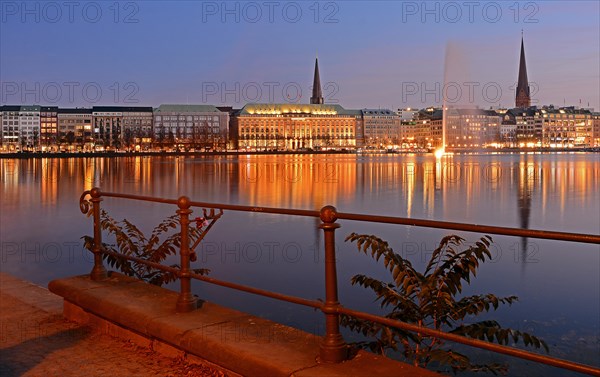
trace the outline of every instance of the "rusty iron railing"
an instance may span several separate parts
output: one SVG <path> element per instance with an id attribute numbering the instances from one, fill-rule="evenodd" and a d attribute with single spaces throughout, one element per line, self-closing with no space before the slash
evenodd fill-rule
<path id="1" fill-rule="evenodd" d="M 92 250 L 94 257 L 94 265 L 90 274 L 91 280 L 104 280 L 108 275 L 103 263 L 103 254 L 110 255 L 148 265 L 158 269 L 176 274 L 180 280 L 180 290 L 176 308 L 177 312 L 188 312 L 197 309 L 197 300 L 191 291 L 191 278 L 217 285 L 318 309 L 324 313 L 326 325 L 325 334 L 320 344 L 320 361 L 328 363 L 338 363 L 348 359 L 348 347 L 340 332 L 340 313 L 433 337 L 471 346 L 589 375 L 600 376 L 600 368 L 573 362 L 519 349 L 453 334 L 342 307 L 338 299 L 335 247 L 335 230 L 341 226 L 335 222 L 339 219 L 395 224 L 512 236 L 596 244 L 600 244 L 600 235 L 596 235 L 468 224 L 430 220 L 368 215 L 337 212 L 334 206 L 325 206 L 320 211 L 248 206 L 191 201 L 188 197 L 184 196 L 177 199 L 168 199 L 109 192 L 101 192 L 99 187 L 83 192 L 80 198 L 80 208 L 83 214 L 93 214 L 94 230 L 94 238 Z M 221 280 L 194 273 L 190 268 L 190 254 L 188 227 L 190 221 L 191 207 L 198 207 L 225 210 L 311 217 L 319 217 L 322 223 L 318 227 L 324 231 L 325 264 L 325 301 L 310 300 Z M 177 205 L 181 232 L 180 268 L 173 268 L 139 258 L 105 250 L 102 246 L 100 207 L 103 197 L 107 197 Z"/>

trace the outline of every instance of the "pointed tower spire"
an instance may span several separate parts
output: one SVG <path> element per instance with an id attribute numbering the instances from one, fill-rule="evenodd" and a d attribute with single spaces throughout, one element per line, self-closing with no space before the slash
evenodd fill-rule
<path id="1" fill-rule="evenodd" d="M 526 66 L 526 65 L 523 36 L 522 34 L 519 70 L 518 77 L 518 81 L 516 91 L 516 108 L 525 108 L 531 106 L 530 89 L 529 87 Z"/>
<path id="2" fill-rule="evenodd" d="M 310 99 L 310 103 L 313 104 L 323 104 L 324 100 L 322 94 L 318 64 L 318 56 L 315 61 L 315 65 L 314 78 L 313 85 L 312 96 Z"/>

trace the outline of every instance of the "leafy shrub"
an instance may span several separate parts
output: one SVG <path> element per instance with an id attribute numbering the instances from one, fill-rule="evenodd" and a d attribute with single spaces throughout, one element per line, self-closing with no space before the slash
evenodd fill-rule
<path id="1" fill-rule="evenodd" d="M 162 263 L 171 255 L 175 255 L 181 246 L 180 223 L 178 214 L 167 218 L 154 228 L 148 239 L 136 226 L 127 220 L 117 221 L 110 217 L 106 211 L 101 209 L 101 228 L 115 238 L 116 245 L 103 242 L 102 247 L 106 250 L 156 263 Z M 177 275 L 173 272 L 161 270 L 152 266 L 103 253 L 103 258 L 111 267 L 116 268 L 123 273 L 159 286 L 177 280 Z M 206 212 L 204 218 L 197 218 L 190 222 L 188 235 L 190 243 L 191 260 L 195 262 L 196 256 L 193 250 L 202 239 L 222 213 L 215 216 L 213 210 L 209 216 Z M 92 252 L 94 239 L 90 236 L 83 236 L 84 247 Z M 195 273 L 204 275 L 209 273 L 209 269 L 191 269 Z M 179 264 L 173 264 L 169 267 L 180 268 Z"/>
<path id="2" fill-rule="evenodd" d="M 464 251 L 456 251 L 465 239 L 455 235 L 445 236 L 433 253 L 423 273 L 416 271 L 410 262 L 394 252 L 387 242 L 375 236 L 352 233 L 345 241 L 355 242 L 359 251 L 371 256 L 378 261 L 382 259 L 385 267 L 391 275 L 391 282 L 384 282 L 362 274 L 355 275 L 351 281 L 353 285 L 358 285 L 373 291 L 382 308 L 392 309 L 385 317 L 463 336 L 503 344 L 523 342 L 527 346 L 542 347 L 548 352 L 548 346 L 544 341 L 530 334 L 502 327 L 496 321 L 488 320 L 471 323 L 465 323 L 465 316 L 474 317 L 484 312 L 497 309 L 501 305 L 510 305 L 519 299 L 515 296 L 501 297 L 491 294 L 457 297 L 462 293 L 463 283 L 470 284 L 471 278 L 475 277 L 480 264 L 492 258 L 489 248 L 492 241 L 491 237 L 485 236 Z M 374 322 L 344 315 L 341 319 L 341 324 L 374 340 L 360 341 L 356 345 L 384 355 L 387 350 L 399 351 L 404 358 L 416 366 L 424 367 L 431 363 L 449 366 L 454 373 L 465 370 L 490 372 L 494 374 L 507 372 L 508 366 L 499 363 L 483 364 L 472 363 L 469 357 L 453 350 L 442 340 L 396 328 L 387 327 Z"/>

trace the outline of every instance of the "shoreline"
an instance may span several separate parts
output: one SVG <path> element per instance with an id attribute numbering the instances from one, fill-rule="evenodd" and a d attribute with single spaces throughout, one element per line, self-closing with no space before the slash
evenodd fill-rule
<path id="1" fill-rule="evenodd" d="M 251 152 L 241 151 L 192 152 L 186 152 L 147 151 L 143 152 L 58 152 L 27 152 L 5 153 L 0 153 L 0 159 L 7 158 L 27 159 L 30 158 L 61 158 L 94 157 L 130 157 L 175 156 L 188 156 L 192 157 L 209 156 L 228 156 L 251 155 L 283 155 L 314 154 L 356 154 L 352 151 L 262 151 L 255 151 Z"/>
<path id="2" fill-rule="evenodd" d="M 187 152 L 183 151 L 177 152 L 155 151 L 133 152 L 22 152 L 0 153 L 0 159 L 19 159 L 42 158 L 55 158 L 116 157 L 141 157 L 164 156 L 186 156 L 190 157 L 221 156 L 260 155 L 328 155 L 332 154 L 355 155 L 380 155 L 384 154 L 401 155 L 408 154 L 429 155 L 434 153 L 430 151 L 363 151 L 359 152 L 352 150 L 344 150 L 336 151 L 330 150 L 328 151 L 240 151 Z M 562 149 L 550 148 L 520 149 L 516 148 L 497 150 L 449 150 L 448 152 L 454 154 L 515 154 L 526 153 L 531 154 L 550 153 L 600 153 L 600 147 L 593 148 L 566 148 Z"/>

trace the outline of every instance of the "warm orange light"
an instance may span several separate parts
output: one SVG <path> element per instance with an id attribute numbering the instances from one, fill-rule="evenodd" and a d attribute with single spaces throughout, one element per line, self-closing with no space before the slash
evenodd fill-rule
<path id="1" fill-rule="evenodd" d="M 438 159 L 442 157 L 445 153 L 445 149 L 443 147 L 438 149 L 434 152 L 435 157 Z"/>

